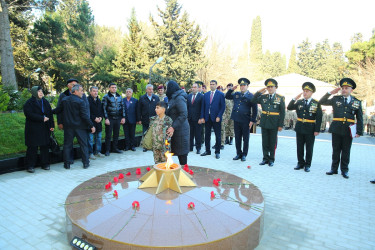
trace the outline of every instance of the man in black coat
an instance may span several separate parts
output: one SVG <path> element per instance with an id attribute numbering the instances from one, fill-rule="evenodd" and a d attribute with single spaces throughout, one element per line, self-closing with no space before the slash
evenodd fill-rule
<path id="1" fill-rule="evenodd" d="M 194 143 L 194 138 L 195 140 L 195 144 L 197 152 L 195 153 L 200 154 L 201 152 L 201 135 L 202 127 L 203 125 L 199 122 L 201 114 L 201 109 L 203 97 L 203 94 L 199 93 L 199 83 L 195 82 L 192 86 L 191 91 L 192 89 L 192 93 L 188 95 L 187 99 L 188 119 L 189 124 L 190 128 L 190 151 L 193 151 Z"/>
<path id="2" fill-rule="evenodd" d="M 111 143 L 112 131 L 113 133 L 113 146 L 112 144 L 113 149 L 112 151 L 116 153 L 123 153 L 118 148 L 118 139 L 119 135 L 120 125 L 125 123 L 125 110 L 123 104 L 122 98 L 117 92 L 117 85 L 114 83 L 109 83 L 109 92 L 103 97 L 102 102 L 105 121 L 105 129 L 106 135 L 105 142 L 106 150 L 105 155 L 108 156 L 110 155 Z"/>
<path id="3" fill-rule="evenodd" d="M 40 155 L 42 168 L 45 170 L 50 170 L 49 161 L 49 140 L 51 132 L 54 130 L 54 121 L 51 107 L 49 103 L 45 98 L 41 86 L 35 86 L 31 88 L 32 97 L 27 100 L 23 107 L 24 113 L 26 118 L 25 129 L 25 145 L 27 146 L 26 157 L 26 161 L 27 171 L 31 173 L 35 172 L 34 168 L 36 163 L 38 147 L 40 148 Z"/>
<path id="4" fill-rule="evenodd" d="M 320 131 L 322 119 L 322 111 L 321 106 L 318 101 L 312 98 L 312 94 L 316 91 L 314 84 L 310 82 L 306 82 L 302 85 L 303 93 L 301 93 L 291 100 L 287 108 L 289 110 L 296 110 L 297 116 L 297 122 L 295 128 L 296 133 L 297 149 L 297 155 L 298 161 L 297 166 L 293 169 L 297 170 L 304 169 L 305 172 L 310 172 L 311 163 L 313 154 L 313 149 L 316 135 L 317 137 Z M 306 158 L 304 152 L 304 148 L 306 145 Z M 303 99 L 299 99 L 303 94 Z"/>
<path id="5" fill-rule="evenodd" d="M 138 101 L 136 98 L 132 97 L 133 93 L 133 90 L 129 87 L 126 91 L 126 98 L 123 99 L 123 104 L 125 111 L 125 123 L 123 126 L 124 133 L 125 137 L 125 151 L 131 149 L 132 151 L 136 151 L 135 146 L 135 136 L 137 117 L 138 105 Z"/>
<path id="6" fill-rule="evenodd" d="M 257 105 L 254 100 L 252 103 L 253 94 L 248 91 L 248 86 L 251 82 L 246 78 L 241 78 L 237 81 L 240 85 L 240 92 L 233 92 L 238 87 L 236 86 L 227 91 L 225 98 L 233 101 L 234 103 L 231 115 L 231 119 L 234 121 L 234 125 L 235 139 L 237 155 L 232 160 L 237 160 L 246 161 L 246 157 L 248 152 L 250 132 L 252 125 L 256 123 L 257 111 Z M 244 143 L 243 151 L 241 147 L 242 139 Z"/>
<path id="7" fill-rule="evenodd" d="M 95 127 L 90 119 L 88 106 L 82 98 L 83 94 L 83 89 L 81 85 L 77 84 L 72 87 L 72 94 L 62 99 L 57 108 L 52 111 L 57 114 L 63 113 L 64 139 L 64 168 L 70 169 L 71 151 L 73 147 L 73 142 L 75 136 L 80 144 L 82 155 L 83 168 L 89 168 L 88 137 L 87 130 L 90 129 L 92 133 L 95 133 Z"/>
<path id="8" fill-rule="evenodd" d="M 91 159 L 95 160 L 97 155 L 97 157 L 101 157 L 105 156 L 101 154 L 102 140 L 102 120 L 104 116 L 102 104 L 100 99 L 98 96 L 98 87 L 92 86 L 90 89 L 90 95 L 88 98 L 89 105 L 90 109 L 90 118 L 93 123 L 96 130 L 94 134 L 92 133 L 89 134 L 89 149 L 90 159 Z M 95 151 L 94 148 L 94 143 L 95 145 Z"/>
<path id="9" fill-rule="evenodd" d="M 160 100 L 158 96 L 154 94 L 153 93 L 153 85 L 149 83 L 146 87 L 146 94 L 141 96 L 139 100 L 137 113 L 138 117 L 137 119 L 138 123 L 138 124 L 142 124 L 143 131 L 143 135 L 146 132 L 149 127 L 150 121 L 150 117 L 157 115 L 155 111 L 156 105 Z M 147 149 L 143 149 L 143 153 L 147 151 Z"/>
<path id="10" fill-rule="evenodd" d="M 361 104 L 361 101 L 350 95 L 356 87 L 356 83 L 350 78 L 343 78 L 340 82 L 340 87 L 337 88 L 329 92 L 322 97 L 319 102 L 322 105 L 328 105 L 333 107 L 333 120 L 329 128 L 329 132 L 332 133 L 332 149 L 333 147 L 331 170 L 325 174 L 332 175 L 338 173 L 338 166 L 340 165 L 342 176 L 347 179 L 349 178 L 348 173 L 349 169 L 348 167 L 350 160 L 350 153 L 353 137 L 357 138 L 363 135 L 363 116 Z M 342 94 L 333 97 L 329 99 L 330 96 L 339 92 L 341 90 Z M 357 119 L 356 126 L 352 126 L 355 124 L 355 119 Z"/>

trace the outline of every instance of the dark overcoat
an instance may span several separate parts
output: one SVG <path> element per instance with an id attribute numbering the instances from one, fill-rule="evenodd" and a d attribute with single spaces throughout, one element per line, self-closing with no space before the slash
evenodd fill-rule
<path id="1" fill-rule="evenodd" d="M 171 98 L 168 96 L 168 107 L 166 115 L 172 118 L 173 122 L 172 126 L 174 129 L 174 133 L 171 139 L 171 152 L 178 156 L 181 155 L 187 155 L 189 152 L 189 146 L 190 130 L 187 117 L 188 116 L 187 107 L 187 94 L 177 86 L 177 91 L 175 86 L 171 87 L 169 82 L 167 86 L 167 92 L 169 92 L 168 90 L 172 90 Z"/>
<path id="2" fill-rule="evenodd" d="M 51 107 L 49 102 L 44 98 L 41 99 L 44 101 L 38 100 L 34 97 L 29 98 L 23 106 L 23 110 L 26 118 L 25 127 L 25 145 L 29 147 L 38 146 L 44 146 L 49 144 L 50 133 L 50 128 L 54 128 L 54 121 Z M 50 121 L 44 122 L 44 117 L 48 117 Z M 42 107 L 42 102 L 43 104 L 43 110 Z"/>

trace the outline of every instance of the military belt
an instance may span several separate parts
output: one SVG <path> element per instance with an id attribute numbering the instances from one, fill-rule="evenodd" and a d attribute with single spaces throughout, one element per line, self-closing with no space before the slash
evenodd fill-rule
<path id="1" fill-rule="evenodd" d="M 281 113 L 277 112 L 263 111 L 262 110 L 262 114 L 273 115 L 278 115 Z"/>
<path id="2" fill-rule="evenodd" d="M 297 122 L 298 121 L 305 123 L 305 122 L 308 123 L 315 123 L 316 121 L 317 120 L 313 120 L 301 118 L 297 118 Z"/>
<path id="3" fill-rule="evenodd" d="M 342 118 L 333 118 L 333 121 L 336 121 L 349 122 L 355 123 L 355 120 L 346 118 L 346 117 Z"/>

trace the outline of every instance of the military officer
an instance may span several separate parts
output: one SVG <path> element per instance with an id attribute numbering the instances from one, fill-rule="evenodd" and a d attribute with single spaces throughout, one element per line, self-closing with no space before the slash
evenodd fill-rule
<path id="1" fill-rule="evenodd" d="M 331 170 L 325 174 L 329 175 L 338 174 L 338 167 L 340 164 L 341 173 L 344 178 L 349 178 L 348 173 L 349 169 L 348 167 L 350 160 L 350 151 L 353 138 L 349 127 L 355 123 L 355 117 L 357 120 L 356 129 L 354 126 L 355 132 L 355 137 L 360 137 L 363 133 L 363 122 L 361 101 L 350 95 L 356 87 L 356 83 L 350 78 L 343 78 L 340 82 L 340 87 L 333 90 L 324 95 L 319 102 L 322 105 L 330 105 L 333 109 L 333 120 L 329 130 L 332 134 L 332 147 L 333 149 Z M 337 94 L 341 88 L 342 95 L 335 96 L 330 99 L 327 99 L 332 95 Z"/>
<path id="2" fill-rule="evenodd" d="M 246 78 L 241 78 L 237 81 L 240 85 L 240 92 L 234 92 L 237 86 L 230 88 L 226 94 L 225 98 L 228 100 L 233 100 L 233 109 L 231 114 L 231 118 L 234 122 L 234 128 L 236 149 L 237 153 L 233 160 L 241 159 L 241 161 L 246 161 L 246 157 L 248 153 L 249 139 L 250 133 L 250 129 L 255 122 L 256 124 L 257 110 L 257 106 L 256 101 L 252 102 L 253 97 L 254 98 L 253 94 L 248 91 L 248 86 L 251 82 Z M 243 149 L 241 148 L 242 140 L 244 144 Z"/>
<path id="3" fill-rule="evenodd" d="M 253 99 L 255 102 L 260 104 L 262 109 L 262 113 L 260 121 L 260 126 L 262 129 L 262 138 L 263 160 L 259 165 L 263 165 L 268 164 L 271 168 L 274 164 L 276 147 L 277 147 L 277 133 L 282 130 L 285 116 L 285 97 L 280 95 L 275 92 L 278 87 L 278 82 L 271 78 L 265 81 L 266 88 L 263 88 L 256 92 Z M 265 94 L 266 90 L 268 91 L 268 94 Z"/>
<path id="4" fill-rule="evenodd" d="M 164 101 L 164 102 L 168 103 L 168 99 L 165 93 L 165 89 L 163 85 L 162 84 L 158 86 L 157 89 L 157 93 L 158 91 L 157 96 L 158 96 L 160 101 Z"/>
<path id="5" fill-rule="evenodd" d="M 289 110 L 296 110 L 297 117 L 297 121 L 295 129 L 296 133 L 297 151 L 297 155 L 298 161 L 297 166 L 293 169 L 297 170 L 304 169 L 305 172 L 310 172 L 311 162 L 313 154 L 313 149 L 315 140 L 315 136 L 319 135 L 321 127 L 322 117 L 322 111 L 321 106 L 318 101 L 312 98 L 313 93 L 315 93 L 316 89 L 313 83 L 309 82 L 305 82 L 302 86 L 303 93 L 301 93 L 291 100 L 287 108 Z M 306 146 L 306 155 L 305 157 L 304 150 Z M 303 99 L 298 99 L 302 96 L 303 94 Z"/>
<path id="6" fill-rule="evenodd" d="M 222 130 L 222 134 L 221 143 L 222 149 L 224 148 L 224 144 L 228 144 L 231 145 L 231 142 L 234 135 L 233 126 L 233 120 L 231 119 L 231 115 L 233 107 L 233 100 L 227 99 L 225 99 L 225 104 L 226 106 L 225 111 L 223 115 Z M 234 86 L 232 85 L 234 84 L 230 83 L 226 86 L 228 90 Z"/>

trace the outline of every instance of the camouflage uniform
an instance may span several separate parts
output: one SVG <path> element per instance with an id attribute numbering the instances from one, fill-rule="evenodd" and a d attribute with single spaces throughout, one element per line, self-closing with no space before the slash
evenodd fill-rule
<path id="1" fill-rule="evenodd" d="M 166 94 L 161 95 L 157 94 L 156 94 L 159 98 L 160 101 L 164 101 L 164 99 L 166 96 Z"/>
<path id="2" fill-rule="evenodd" d="M 296 111 L 292 111 L 291 115 L 291 119 L 293 124 L 292 126 L 294 130 L 297 122 L 297 120 L 298 117 Z"/>
<path id="3" fill-rule="evenodd" d="M 326 124 L 328 119 L 328 115 L 325 110 L 324 112 L 323 110 L 322 120 L 321 127 L 320 131 L 321 129 L 321 132 L 325 132 L 326 128 Z"/>
<path id="4" fill-rule="evenodd" d="M 231 100 L 225 99 L 225 105 L 226 103 L 225 111 L 222 117 L 222 121 L 221 128 L 222 132 L 221 141 L 221 145 L 222 147 L 225 143 L 226 136 L 227 137 L 234 137 L 234 128 L 233 121 L 234 120 L 230 119 L 233 107 L 233 100 Z"/>
<path id="5" fill-rule="evenodd" d="M 261 116 L 262 112 L 262 109 L 260 105 L 258 105 L 258 110 L 256 119 L 257 123 L 256 121 L 257 127 L 260 123 Z"/>
<path id="6" fill-rule="evenodd" d="M 172 126 L 173 122 L 171 118 L 165 115 L 163 119 L 161 119 L 157 116 L 154 116 L 150 118 L 150 129 L 152 129 L 152 138 L 153 152 L 155 164 L 163 162 L 167 161 L 166 160 L 165 153 L 167 150 L 165 144 L 165 140 L 168 139 L 166 133 L 167 129 Z"/>
<path id="7" fill-rule="evenodd" d="M 330 127 L 333 120 L 333 113 L 332 111 L 329 115 L 328 113 L 328 117 L 327 120 L 329 124 L 329 128 Z"/>
<path id="8" fill-rule="evenodd" d="M 368 133 L 367 126 L 369 118 L 364 112 L 363 117 L 363 124 L 364 128 L 363 126 L 364 130 L 364 133 Z"/>
<path id="9" fill-rule="evenodd" d="M 285 129 L 289 129 L 290 128 L 290 124 L 291 116 L 292 111 L 288 110 L 287 109 L 284 120 L 284 125 Z"/>

